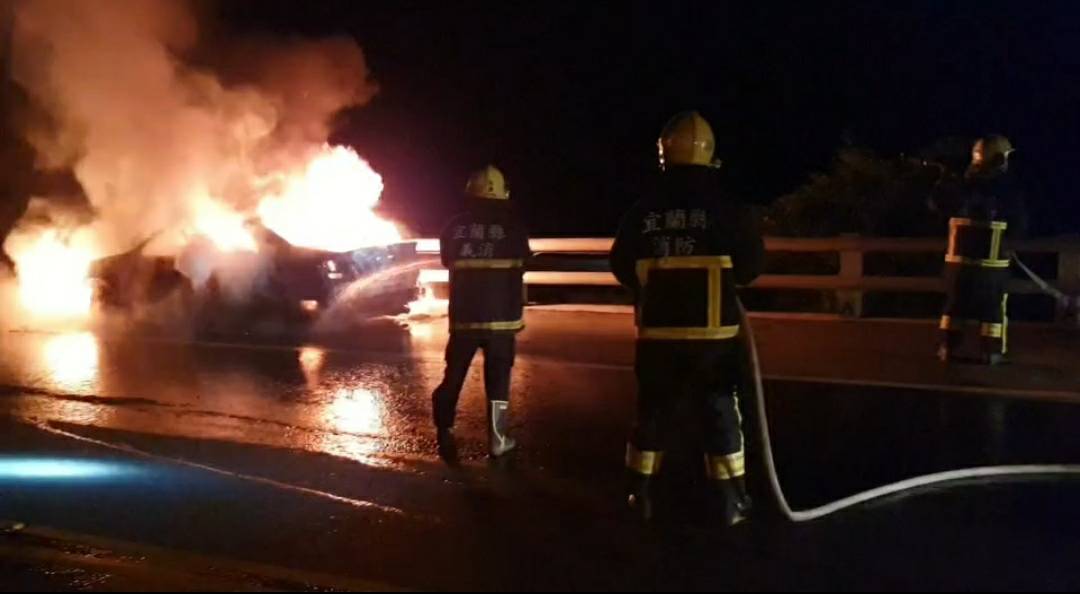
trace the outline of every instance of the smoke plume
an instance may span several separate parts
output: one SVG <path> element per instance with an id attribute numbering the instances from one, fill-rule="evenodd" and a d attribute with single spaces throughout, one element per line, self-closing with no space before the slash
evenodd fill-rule
<path id="1" fill-rule="evenodd" d="M 375 92 L 361 49 L 351 39 L 243 41 L 230 45 L 213 60 L 192 64 L 203 40 L 190 4 L 180 0 L 15 0 L 12 11 L 11 75 L 45 116 L 41 121 L 23 122 L 27 139 L 35 149 L 39 168 L 72 170 L 94 214 L 89 240 L 100 255 L 126 250 L 154 233 L 174 234 L 177 248 L 203 213 L 226 211 L 242 216 L 252 213 L 269 173 L 296 162 L 325 143 L 331 118 L 342 109 L 367 102 Z"/>

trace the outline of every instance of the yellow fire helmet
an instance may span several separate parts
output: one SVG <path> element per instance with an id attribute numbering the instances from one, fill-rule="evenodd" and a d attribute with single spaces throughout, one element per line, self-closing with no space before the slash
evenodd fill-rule
<path id="1" fill-rule="evenodd" d="M 466 194 L 474 197 L 498 200 L 509 200 L 509 193 L 504 176 L 500 170 L 491 164 L 484 168 L 473 173 L 468 180 L 466 187 Z"/>
<path id="2" fill-rule="evenodd" d="M 664 127 L 658 140 L 659 160 L 662 168 L 671 165 L 687 165 L 714 166 L 713 157 L 715 149 L 715 139 L 711 126 L 697 111 L 687 111 L 675 115 Z"/>
<path id="3" fill-rule="evenodd" d="M 1011 142 L 1007 137 L 1000 135 L 990 135 L 977 140 L 973 146 L 972 151 L 972 167 L 992 167 L 999 166 L 1005 163 L 1010 155 L 1015 149 Z"/>

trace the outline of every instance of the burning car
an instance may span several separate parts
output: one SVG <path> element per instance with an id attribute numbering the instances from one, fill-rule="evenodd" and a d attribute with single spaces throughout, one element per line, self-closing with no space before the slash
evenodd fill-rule
<path id="1" fill-rule="evenodd" d="M 116 202 L 102 209 L 88 190 L 92 220 L 67 216 L 63 209 L 49 204 L 38 216 L 26 217 L 4 244 L 17 263 L 20 314 L 37 322 L 82 323 L 93 309 L 134 311 L 140 321 L 166 312 L 171 320 L 179 310 L 200 320 L 226 321 L 238 330 L 258 319 L 309 320 L 329 311 L 345 314 L 400 311 L 416 292 L 417 267 L 415 245 L 402 239 L 396 224 L 375 212 L 384 186 L 380 175 L 350 147 L 313 145 L 291 151 L 255 174 L 241 166 L 219 194 L 210 194 L 202 183 L 168 185 L 154 188 L 173 200 L 174 212 L 143 215 Z M 129 251 L 101 258 L 103 248 L 146 238 Z"/>
<path id="2" fill-rule="evenodd" d="M 130 311 L 159 302 L 179 291 L 186 308 L 201 328 L 220 329 L 223 324 L 230 329 L 269 318 L 286 322 L 308 322 L 334 307 L 359 315 L 398 313 L 416 297 L 420 262 L 414 242 L 407 241 L 340 252 L 294 246 L 272 230 L 252 222 L 249 226 L 255 242 L 255 249 L 223 252 L 207 241 L 194 240 L 178 256 L 159 256 L 146 254 L 147 240 L 129 252 L 96 261 L 91 268 L 95 302 L 101 309 Z"/>
<path id="3" fill-rule="evenodd" d="M 191 291 L 187 279 L 176 269 L 174 257 L 145 255 L 144 250 L 153 238 L 149 238 L 128 252 L 96 260 L 92 263 L 88 274 L 93 290 L 93 302 L 107 309 L 130 310 L 140 305 L 160 302 L 178 290 Z"/>

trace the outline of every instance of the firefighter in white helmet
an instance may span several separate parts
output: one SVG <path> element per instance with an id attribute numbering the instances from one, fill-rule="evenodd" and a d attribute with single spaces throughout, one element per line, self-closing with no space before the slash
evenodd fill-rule
<path id="1" fill-rule="evenodd" d="M 745 451 L 736 391 L 741 382 L 738 338 L 740 331 L 736 287 L 751 282 L 760 272 L 765 253 L 759 223 L 748 206 L 719 187 L 714 157 L 715 142 L 711 126 L 696 111 L 677 114 L 664 128 L 658 143 L 662 175 L 657 188 L 645 194 L 623 219 L 611 253 L 611 266 L 618 280 L 635 293 L 637 326 L 636 373 L 638 384 L 638 419 L 627 448 L 628 502 L 645 519 L 652 517 L 652 479 L 661 468 L 664 451 L 679 429 L 672 421 L 680 400 L 689 402 L 702 426 L 705 440 L 705 469 L 721 521 L 731 526 L 745 518 L 751 504 L 745 488 Z"/>
<path id="2" fill-rule="evenodd" d="M 499 457 L 515 448 L 516 442 L 507 434 L 508 424 L 511 371 L 514 363 L 516 335 L 523 327 L 523 273 L 530 254 L 527 234 L 524 226 L 511 207 L 505 178 L 497 168 L 490 165 L 472 174 L 465 186 L 467 208 L 450 220 L 441 235 L 441 259 L 450 274 L 449 324 L 450 336 L 446 351 L 445 377 L 433 394 L 434 421 L 438 432 L 440 454 L 452 457 L 456 451 L 452 431 L 455 421 L 457 403 L 471 362 L 478 348 L 484 350 L 484 375 L 488 404 L 489 451 L 492 457 Z"/>

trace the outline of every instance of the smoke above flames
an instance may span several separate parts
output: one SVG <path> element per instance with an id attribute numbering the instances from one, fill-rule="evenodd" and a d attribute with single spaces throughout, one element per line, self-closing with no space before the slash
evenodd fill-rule
<path id="1" fill-rule="evenodd" d="M 78 249 L 95 257 L 125 251 L 154 235 L 156 244 L 177 254 L 197 233 L 219 238 L 228 247 L 243 247 L 242 221 L 263 212 L 296 226 L 287 208 L 304 211 L 297 188 L 333 189 L 346 201 L 350 192 L 366 192 L 359 207 L 371 211 L 382 189 L 381 177 L 355 155 L 343 157 L 326 145 L 332 118 L 343 109 L 364 104 L 377 92 L 360 47 L 351 38 L 312 39 L 203 40 L 193 6 L 182 0 L 13 0 L 10 57 L 11 76 L 31 100 L 35 116 L 20 123 L 42 169 L 69 169 L 78 180 L 92 216 L 74 227 L 53 205 L 62 202 L 43 195 L 35 216 L 24 219 L 5 245 L 16 260 L 45 236 L 50 248 L 77 236 Z M 312 161 L 331 157 L 329 168 L 356 168 L 341 181 L 361 180 L 364 188 L 333 187 L 333 182 L 303 182 L 290 177 L 320 168 Z M 311 236 L 311 229 L 288 229 L 293 236 Z M 386 221 L 378 221 L 381 235 L 388 234 Z"/>

